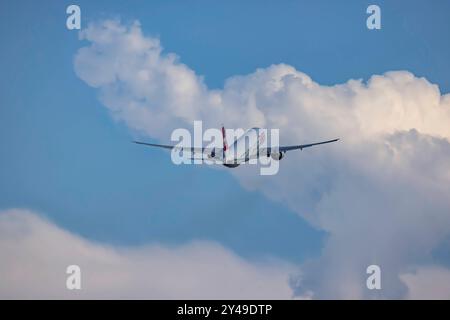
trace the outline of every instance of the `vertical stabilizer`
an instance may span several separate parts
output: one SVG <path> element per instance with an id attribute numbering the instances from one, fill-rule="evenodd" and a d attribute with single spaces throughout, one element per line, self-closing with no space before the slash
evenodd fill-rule
<path id="1" fill-rule="evenodd" d="M 222 130 L 223 146 L 223 158 L 225 161 L 226 157 L 226 151 L 229 149 L 226 137 L 226 132 L 224 127 L 222 124 L 221 132 Z"/>

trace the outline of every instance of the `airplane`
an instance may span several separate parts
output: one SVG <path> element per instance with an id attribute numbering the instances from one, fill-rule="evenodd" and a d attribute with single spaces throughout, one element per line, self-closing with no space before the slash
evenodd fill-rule
<path id="1" fill-rule="evenodd" d="M 199 160 L 204 160 L 205 153 L 208 159 L 215 163 L 224 165 L 229 168 L 234 168 L 253 159 L 257 159 L 261 157 L 271 157 L 275 160 L 281 160 L 287 151 L 307 148 L 313 146 L 335 142 L 340 138 L 307 144 L 285 146 L 273 147 L 260 147 L 264 142 L 266 138 L 265 134 L 266 130 L 262 130 L 256 127 L 249 129 L 229 146 L 227 142 L 224 125 L 221 129 L 222 134 L 223 146 L 222 148 L 188 147 L 184 147 L 149 143 L 137 141 L 132 142 L 142 145 L 163 148 L 172 150 L 185 151 L 195 154 L 201 153 L 203 157 Z M 191 160 L 195 160 L 199 158 L 191 158 Z"/>

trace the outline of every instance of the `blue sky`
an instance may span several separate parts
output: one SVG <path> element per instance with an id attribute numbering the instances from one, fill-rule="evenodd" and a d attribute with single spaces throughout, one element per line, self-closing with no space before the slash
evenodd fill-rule
<path id="1" fill-rule="evenodd" d="M 124 125 L 113 120 L 97 98 L 98 93 L 76 76 L 73 65 L 74 55 L 85 42 L 78 40 L 78 31 L 69 31 L 65 27 L 67 1 L 2 1 L 0 5 L 0 28 L 2 43 L 0 54 L 0 143 L 2 150 L 0 161 L 0 209 L 15 207 L 30 208 L 45 215 L 60 226 L 90 239 L 113 244 L 130 245 L 149 243 L 180 244 L 195 239 L 215 240 L 243 256 L 257 259 L 271 256 L 294 262 L 302 262 L 319 254 L 327 234 L 313 227 L 281 203 L 269 200 L 260 193 L 247 191 L 226 171 L 194 166 L 173 166 L 167 153 L 140 148 L 130 143 L 133 137 Z M 442 92 L 450 92 L 450 42 L 445 38 L 450 30 L 450 3 L 446 1 L 376 1 L 382 10 L 382 30 L 370 32 L 366 27 L 366 8 L 372 1 L 299 1 L 124 1 L 76 1 L 82 11 L 82 29 L 91 21 L 119 17 L 123 21 L 140 20 L 145 35 L 158 36 L 166 52 L 176 52 L 182 61 L 205 78 L 205 83 L 211 88 L 222 88 L 225 79 L 233 75 L 251 73 L 257 68 L 277 63 L 286 63 L 309 75 L 318 83 L 328 85 L 344 82 L 351 78 L 362 79 L 391 70 L 408 70 L 439 85 Z"/>

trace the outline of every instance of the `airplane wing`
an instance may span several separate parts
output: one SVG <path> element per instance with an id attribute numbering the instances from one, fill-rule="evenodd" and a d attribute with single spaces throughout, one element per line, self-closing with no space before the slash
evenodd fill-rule
<path id="1" fill-rule="evenodd" d="M 298 149 L 302 150 L 302 149 L 318 145 L 330 143 L 338 141 L 340 139 L 332 139 L 334 140 L 330 140 L 319 142 L 308 144 L 296 145 L 286 146 L 282 146 L 275 148 L 273 148 L 275 151 L 275 149 L 280 152 L 284 152 Z M 269 147 L 270 148 L 265 148 L 260 150 L 260 154 L 264 154 L 265 153 L 270 154 L 272 150 L 272 148 Z"/>
<path id="2" fill-rule="evenodd" d="M 186 148 L 177 146 L 158 144 L 150 143 L 135 141 L 133 141 L 134 143 L 147 146 L 156 147 L 172 150 L 173 149 L 181 151 L 186 151 L 194 153 L 208 153 L 212 152 L 214 148 L 196 147 L 192 147 Z M 215 147 L 215 152 L 221 152 L 222 149 L 216 148 Z"/>
<path id="3" fill-rule="evenodd" d="M 292 150 L 300 149 L 301 150 L 305 148 L 310 147 L 317 145 L 325 144 L 335 142 L 339 140 L 340 139 L 335 139 L 331 140 L 319 142 L 308 144 L 299 145 L 285 146 L 278 147 L 279 151 L 284 152 Z"/>

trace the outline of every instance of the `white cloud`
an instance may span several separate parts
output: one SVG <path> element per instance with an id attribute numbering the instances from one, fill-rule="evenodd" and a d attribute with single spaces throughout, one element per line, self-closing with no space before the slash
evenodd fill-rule
<path id="1" fill-rule="evenodd" d="M 101 99 L 117 118 L 124 121 L 132 128 L 162 139 L 167 139 L 166 125 L 172 128 L 179 124 L 185 125 L 195 119 L 200 119 L 211 125 L 217 125 L 221 120 L 231 127 L 248 127 L 257 125 L 282 128 L 285 136 L 315 137 L 319 134 L 339 135 L 353 141 L 379 134 L 415 128 L 420 132 L 444 137 L 450 137 L 450 128 L 447 124 L 450 120 L 450 95 L 441 96 L 437 86 L 406 71 L 389 72 L 384 75 L 375 75 L 365 84 L 360 80 L 351 80 L 346 83 L 333 86 L 322 86 L 316 83 L 307 75 L 286 64 L 274 65 L 245 76 L 235 76 L 227 79 L 223 90 L 208 90 L 201 77 L 179 61 L 178 57 L 172 53 L 163 54 L 159 39 L 143 36 L 139 22 L 126 26 L 117 21 L 108 20 L 91 25 L 80 33 L 81 38 L 90 41 L 90 45 L 80 49 L 75 58 L 75 70 L 78 76 L 91 86 L 100 89 Z"/>
<path id="2" fill-rule="evenodd" d="M 177 247 L 165 247 L 156 245 L 133 248 L 120 248 L 93 243 L 60 228 L 32 212 L 18 209 L 0 212 L 0 299 L 19 298 L 31 299 L 74 298 L 99 298 L 176 299 L 236 299 L 287 299 L 292 297 L 292 291 L 288 284 L 288 277 L 293 267 L 278 261 L 269 261 L 258 263 L 252 263 L 244 260 L 217 244 L 205 242 L 197 242 Z M 81 269 L 81 281 L 82 289 L 71 291 L 66 289 L 66 267 L 74 264 L 79 265 Z"/>
<path id="3" fill-rule="evenodd" d="M 90 26 L 80 34 L 90 45 L 80 49 L 75 58 L 75 71 L 86 83 L 99 89 L 102 102 L 110 109 L 115 118 L 125 122 L 132 129 L 167 142 L 173 128 L 190 126 L 193 120 L 203 120 L 207 126 L 216 126 L 222 122 L 231 127 L 261 126 L 280 129 L 282 143 L 299 143 L 337 137 L 342 139 L 338 144 L 290 153 L 282 162 L 279 174 L 273 177 L 262 177 L 251 167 L 242 167 L 232 172 L 244 187 L 261 192 L 271 199 L 284 203 L 316 227 L 327 231 L 329 235 L 321 257 L 302 265 L 302 277 L 293 278 L 292 284 L 298 294 L 318 298 L 407 297 L 408 288 L 400 278 L 410 266 L 431 263 L 431 251 L 450 235 L 450 200 L 448 196 L 450 181 L 450 94 L 440 94 L 438 86 L 403 70 L 372 76 L 366 83 L 361 80 L 353 80 L 333 86 L 322 86 L 290 65 L 280 64 L 257 70 L 252 74 L 227 78 L 223 90 L 208 90 L 201 77 L 179 61 L 173 54 L 164 54 L 158 39 L 143 36 L 138 23 L 126 27 L 117 21 L 107 21 Z M 365 289 L 366 266 L 370 264 L 380 264 L 383 275 L 383 290 L 377 294 Z"/>
<path id="4" fill-rule="evenodd" d="M 418 268 L 413 272 L 404 273 L 400 276 L 407 286 L 408 288 L 408 299 L 434 299 L 435 297 L 439 297 L 443 299 L 450 299 L 450 270 L 445 268 L 433 266 L 427 266 L 425 267 Z"/>

